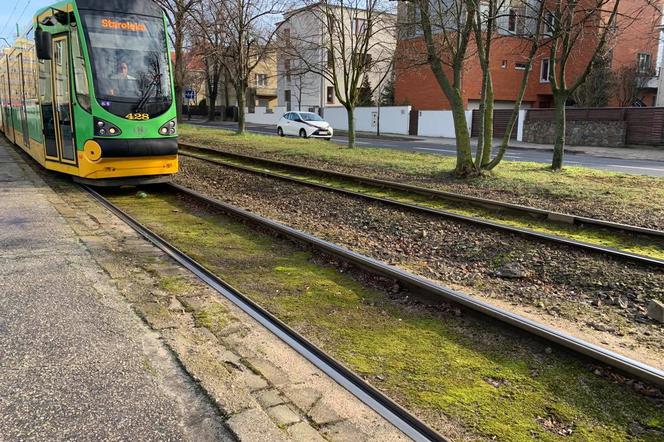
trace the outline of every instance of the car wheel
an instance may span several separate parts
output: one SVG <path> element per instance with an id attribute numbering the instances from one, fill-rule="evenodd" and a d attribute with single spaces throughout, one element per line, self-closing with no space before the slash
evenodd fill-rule
<path id="1" fill-rule="evenodd" d="M 307 138 L 307 134 L 305 130 L 306 129 L 301 129 L 299 132 L 299 136 L 302 138 Z"/>
<path id="2" fill-rule="evenodd" d="M 277 131 L 278 136 L 283 137 L 284 135 L 283 130 L 280 126 L 279 128 L 278 126 Z"/>

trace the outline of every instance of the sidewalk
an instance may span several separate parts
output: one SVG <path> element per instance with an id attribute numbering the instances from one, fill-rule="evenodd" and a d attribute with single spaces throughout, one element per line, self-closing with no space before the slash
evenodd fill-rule
<path id="1" fill-rule="evenodd" d="M 403 441 L 405 436 L 252 319 L 147 242 L 62 175 L 34 170 L 0 137 L 0 371 L 0 440 L 35 440 L 256 441 L 343 441 L 348 440 Z"/>
<path id="2" fill-rule="evenodd" d="M 0 139 L 0 371 L 0 439 L 4 440 L 129 439 L 139 436 L 144 440 L 232 440 L 219 422 L 217 411 L 191 387 L 191 383 L 169 356 L 164 354 L 157 336 L 145 328 L 112 286 L 104 273 L 94 262 L 65 220 L 53 206 L 55 194 L 42 182 L 32 180 L 26 167 L 4 140 Z"/>
<path id="3" fill-rule="evenodd" d="M 567 145 L 564 151 L 568 153 L 579 153 L 597 157 L 633 160 L 640 160 L 664 162 L 664 147 L 659 148 L 653 147 L 627 147 L 623 148 L 588 146 L 573 146 Z M 383 133 L 379 138 L 376 134 L 357 131 L 356 136 L 359 139 L 394 141 L 409 141 L 414 143 L 435 144 L 444 147 L 455 148 L 455 138 L 417 136 Z M 530 143 L 514 140 L 510 140 L 508 150 L 525 150 L 553 152 L 553 145 Z M 236 128 L 236 122 L 223 122 L 217 121 L 213 123 L 206 123 L 231 130 Z M 270 125 L 247 123 L 247 128 L 274 128 Z M 198 124 L 205 123 L 205 119 L 192 118 L 191 123 Z M 500 145 L 501 139 L 496 138 L 493 143 L 495 148 Z M 334 135 L 346 136 L 346 132 L 337 130 Z M 476 145 L 477 139 L 472 137 L 471 144 Z"/>

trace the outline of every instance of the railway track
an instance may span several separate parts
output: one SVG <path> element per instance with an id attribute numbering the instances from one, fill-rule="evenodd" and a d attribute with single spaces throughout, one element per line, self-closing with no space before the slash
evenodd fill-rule
<path id="1" fill-rule="evenodd" d="M 515 327 L 528 334 L 536 336 L 548 342 L 565 348 L 583 357 L 659 387 L 664 387 L 664 371 L 606 349 L 459 292 L 438 285 L 424 278 L 344 248 L 337 245 L 226 203 L 208 197 L 197 192 L 175 184 L 170 184 L 167 190 L 179 193 L 204 205 L 218 210 L 244 222 L 319 251 L 339 258 L 371 273 L 394 280 L 428 299 L 450 302 L 481 315 L 493 318 L 510 327 Z M 414 434 L 422 440 L 436 440 L 443 437 L 431 430 L 396 404 L 309 342 L 303 337 L 189 257 L 132 218 L 92 189 L 84 187 L 98 200 L 142 235 L 219 292 L 230 299 L 298 350 L 302 349 L 304 355 L 352 392 L 358 392 L 358 396 L 390 420 L 395 419 L 395 424 L 409 435 Z"/>
<path id="2" fill-rule="evenodd" d="M 220 278 L 173 245 L 130 216 L 95 190 L 85 185 L 80 186 L 104 206 L 141 235 L 224 297 L 232 302 L 308 360 L 359 399 L 415 441 L 448 441 L 445 437 L 434 430 L 338 361 L 327 354 L 321 349 L 232 286 Z M 236 215 L 244 212 L 239 209 L 208 199 L 201 195 L 177 185 L 172 185 L 176 190 Z M 262 220 L 264 226 L 276 227 L 267 220 Z M 257 219 L 247 217 L 256 223 Z"/>
<path id="3" fill-rule="evenodd" d="M 648 265 L 664 267 L 664 259 L 574 239 L 473 216 L 466 215 L 423 205 L 416 202 L 392 198 L 350 188 L 342 183 L 353 183 L 412 196 L 446 200 L 500 212 L 508 211 L 531 219 L 535 217 L 540 220 L 558 223 L 562 226 L 577 225 L 655 243 L 664 242 L 664 231 L 601 220 L 553 212 L 541 209 L 435 190 L 399 183 L 304 166 L 218 150 L 180 143 L 181 154 L 224 166 L 304 185 L 342 193 L 391 205 L 512 233 L 543 241 L 566 245 Z"/>

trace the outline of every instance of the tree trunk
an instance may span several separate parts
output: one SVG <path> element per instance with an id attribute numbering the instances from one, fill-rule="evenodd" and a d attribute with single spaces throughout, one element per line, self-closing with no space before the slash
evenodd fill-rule
<path id="1" fill-rule="evenodd" d="M 349 106 L 350 107 L 346 107 L 347 112 L 348 124 L 348 141 L 347 148 L 355 148 L 355 131 L 354 112 L 354 108 Z"/>
<path id="2" fill-rule="evenodd" d="M 215 121 L 216 115 L 216 101 L 218 93 L 218 86 L 213 86 L 208 99 L 208 121 Z"/>
<path id="3" fill-rule="evenodd" d="M 482 155 L 480 166 L 485 167 L 491 160 L 493 141 L 493 125 L 494 99 L 492 83 L 489 73 L 489 80 L 487 86 L 487 91 L 486 104 L 484 118 L 484 124 L 483 128 L 484 132 L 483 138 Z"/>
<path id="4" fill-rule="evenodd" d="M 565 134 L 566 128 L 566 117 L 565 104 L 567 99 L 567 95 L 563 93 L 554 93 L 555 119 L 555 127 L 554 148 L 552 164 L 552 170 L 561 170 L 562 168 L 564 156 Z"/>
<path id="5" fill-rule="evenodd" d="M 471 142 L 462 99 L 459 90 L 455 88 L 453 98 L 451 101 L 456 139 L 457 157 L 455 172 L 458 176 L 467 176 L 475 173 L 477 170 L 474 165 L 472 155 Z"/>
<path id="6" fill-rule="evenodd" d="M 215 70 L 213 74 L 212 82 L 208 100 L 208 121 L 214 121 L 216 118 L 216 100 L 218 96 L 219 88 L 219 84 L 221 73 L 219 66 L 215 66 Z"/>
<path id="7" fill-rule="evenodd" d="M 238 78 L 236 90 L 238 109 L 238 134 L 245 134 L 245 95 L 246 91 L 244 87 L 244 81 Z"/>

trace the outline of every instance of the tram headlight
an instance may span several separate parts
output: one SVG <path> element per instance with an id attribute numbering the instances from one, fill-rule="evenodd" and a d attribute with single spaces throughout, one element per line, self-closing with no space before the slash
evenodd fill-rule
<path id="1" fill-rule="evenodd" d="M 159 131 L 160 135 L 166 136 L 169 135 L 175 135 L 177 130 L 176 120 L 174 119 L 169 121 L 165 124 L 160 127 Z"/>
<path id="2" fill-rule="evenodd" d="M 121 134 L 121 130 L 116 126 L 106 121 L 102 120 L 98 118 L 95 118 L 94 125 L 94 131 L 96 136 L 116 136 Z"/>

